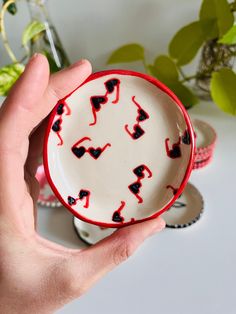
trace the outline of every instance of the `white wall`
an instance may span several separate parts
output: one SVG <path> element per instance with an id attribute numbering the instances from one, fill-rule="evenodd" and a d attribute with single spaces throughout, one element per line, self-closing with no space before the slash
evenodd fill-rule
<path id="1" fill-rule="evenodd" d="M 93 64 L 95 70 L 104 68 L 107 58 L 112 50 L 125 43 L 134 42 L 138 42 L 142 44 L 146 47 L 148 59 L 151 61 L 157 54 L 166 52 L 168 43 L 175 31 L 187 23 L 192 21 L 197 18 L 200 0 L 179 0 L 177 1 L 165 0 L 88 0 L 84 1 L 72 0 L 49 0 L 49 8 L 51 16 L 71 61 L 74 61 L 80 58 L 89 58 Z M 9 39 L 18 56 L 22 55 L 23 51 L 20 45 L 20 35 L 23 28 L 29 21 L 29 16 L 25 1 L 21 0 L 19 5 L 19 13 L 16 17 L 7 16 L 7 28 L 9 35 Z M 0 64 L 3 65 L 9 62 L 1 43 L 0 46 Z M 137 65 L 122 65 L 122 67 L 130 67 L 138 70 L 142 70 L 142 66 Z"/>

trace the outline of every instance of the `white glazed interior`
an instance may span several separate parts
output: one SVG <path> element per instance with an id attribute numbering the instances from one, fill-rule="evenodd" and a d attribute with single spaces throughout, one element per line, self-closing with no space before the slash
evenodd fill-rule
<path id="1" fill-rule="evenodd" d="M 79 202 L 71 207 L 75 212 L 94 223 L 106 223 L 115 225 L 111 218 L 114 212 L 120 205 L 122 200 L 126 202 L 126 206 L 122 211 L 124 222 L 128 222 L 132 219 L 139 220 L 151 216 L 162 209 L 173 197 L 173 190 L 165 188 L 168 184 L 178 188 L 183 180 L 189 163 L 191 152 L 191 145 L 181 144 L 182 158 L 172 159 L 167 156 L 165 148 L 165 139 L 170 137 L 170 143 L 176 143 L 187 128 L 186 122 L 182 112 L 173 99 L 155 85 L 142 78 L 128 75 L 114 74 L 101 77 L 86 83 L 69 96 L 66 101 L 71 110 L 71 115 L 62 114 L 63 121 L 61 135 L 64 141 L 63 146 L 58 146 L 58 137 L 52 130 L 49 134 L 47 147 L 48 155 L 48 167 L 52 181 L 66 204 L 68 195 L 76 197 L 81 189 L 88 189 L 91 193 L 89 208 L 83 208 L 84 202 Z M 112 78 L 117 78 L 121 81 L 120 88 L 120 99 L 118 105 L 110 102 L 115 99 L 113 94 L 108 95 L 108 101 L 97 114 L 97 125 L 89 126 L 93 119 L 90 102 L 90 96 L 102 95 L 106 92 L 104 82 Z M 71 149 L 74 143 L 85 136 L 91 137 L 92 141 L 83 143 L 84 146 L 103 147 L 107 142 L 112 144 L 96 161 L 87 153 L 80 160 L 72 154 Z M 128 123 L 130 130 L 136 122 L 137 108 L 131 100 L 133 96 L 145 111 L 149 114 L 150 118 L 141 124 L 146 133 L 140 138 L 134 141 L 124 130 L 124 125 Z M 142 164 L 147 165 L 154 175 L 151 179 L 146 178 L 142 180 L 141 194 L 143 198 L 143 203 L 139 204 L 136 198 L 128 189 L 128 185 L 134 182 L 137 178 L 132 170 Z M 57 120 L 59 116 L 55 116 L 53 122 Z"/>

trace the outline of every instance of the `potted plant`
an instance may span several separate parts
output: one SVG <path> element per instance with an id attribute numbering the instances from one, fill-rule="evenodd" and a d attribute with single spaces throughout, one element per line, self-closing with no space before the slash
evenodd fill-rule
<path id="1" fill-rule="evenodd" d="M 24 57 L 19 61 L 10 46 L 7 33 L 5 27 L 5 17 L 6 13 L 16 15 L 17 11 L 16 0 L 3 0 L 2 7 L 0 13 L 0 34 L 2 38 L 3 44 L 11 62 L 0 69 L 0 95 L 5 96 L 7 95 L 11 87 L 15 82 L 23 71 L 24 69 L 24 65 L 35 52 L 40 52 L 46 55 L 49 62 L 51 72 L 55 72 L 64 67 L 69 65 L 69 62 L 56 31 L 49 17 L 47 9 L 43 0 L 27 0 L 28 8 L 30 12 L 31 20 L 29 24 L 25 28 L 22 34 L 22 40 L 21 38 L 22 46 L 25 51 Z"/>
<path id="2" fill-rule="evenodd" d="M 120 63 L 138 61 L 142 62 L 147 73 L 157 78 L 173 90 L 187 108 L 194 106 L 200 98 L 211 98 L 221 110 L 232 115 L 236 115 L 236 75 L 233 69 L 233 63 L 236 53 L 236 29 L 234 13 L 236 12 L 236 0 L 230 3 L 226 0 L 203 0 L 201 6 L 198 19 L 182 28 L 177 32 L 169 43 L 168 54 L 164 55 L 158 55 L 150 65 L 145 58 L 145 50 L 143 46 L 137 43 L 128 44 L 119 48 L 113 52 L 108 60 L 108 64 Z M 187 75 L 184 71 L 183 67 L 191 62 L 196 56 L 200 49 L 202 49 L 200 63 L 194 74 Z M 194 82 L 194 86 L 190 86 L 190 82 Z"/>

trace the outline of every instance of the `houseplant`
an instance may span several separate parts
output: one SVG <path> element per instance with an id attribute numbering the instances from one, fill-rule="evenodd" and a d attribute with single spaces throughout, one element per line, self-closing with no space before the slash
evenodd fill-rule
<path id="1" fill-rule="evenodd" d="M 173 90 L 187 108 L 194 106 L 201 97 L 208 98 L 212 98 L 216 105 L 223 111 L 236 116 L 236 75 L 232 68 L 234 59 L 236 54 L 236 25 L 234 25 L 236 8 L 236 0 L 230 3 L 226 0 L 203 0 L 201 6 L 198 19 L 182 28 L 177 32 L 169 43 L 168 54 L 164 55 L 158 55 L 150 65 L 145 58 L 145 50 L 143 46 L 137 43 L 128 44 L 119 48 L 113 52 L 108 60 L 108 64 L 120 63 L 138 61 L 142 62 L 145 70 L 148 74 L 152 75 L 161 81 Z M 196 56 L 200 49 L 202 49 L 201 59 L 198 68 L 195 73 L 188 75 L 184 73 L 183 67 L 191 62 Z M 194 88 L 189 86 L 192 81 L 195 85 Z"/>
<path id="2" fill-rule="evenodd" d="M 0 32 L 4 47 L 10 60 L 10 63 L 0 69 L 0 96 L 6 96 L 11 87 L 23 71 L 24 69 L 24 65 L 35 52 L 40 52 L 46 55 L 49 62 L 51 72 L 55 72 L 64 67 L 69 65 L 69 62 L 56 31 L 50 19 L 47 8 L 44 0 L 27 0 L 27 4 L 30 14 L 31 20 L 25 28 L 21 37 L 22 46 L 25 51 L 24 57 L 19 61 L 14 52 L 11 48 L 8 39 L 8 35 L 5 26 L 5 17 L 8 13 L 13 15 L 17 14 L 17 0 L 3 0 L 0 15 Z"/>

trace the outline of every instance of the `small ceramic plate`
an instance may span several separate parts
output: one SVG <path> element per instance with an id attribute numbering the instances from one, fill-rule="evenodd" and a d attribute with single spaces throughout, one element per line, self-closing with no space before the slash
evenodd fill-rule
<path id="1" fill-rule="evenodd" d="M 194 159 L 194 164 L 193 169 L 199 169 L 204 167 L 209 164 L 212 160 L 214 152 L 217 136 L 215 131 L 213 127 L 212 127 L 207 123 L 203 121 L 195 119 L 194 121 L 193 119 L 193 125 L 196 137 L 196 149 Z"/>
<path id="2" fill-rule="evenodd" d="M 204 203 L 203 198 L 201 194 L 195 186 L 189 183 L 188 183 L 185 188 L 183 192 L 169 210 L 165 212 L 162 216 L 166 223 L 166 227 L 171 228 L 184 228 L 189 226 L 193 224 L 199 220 L 203 212 L 204 208 Z"/>
<path id="3" fill-rule="evenodd" d="M 121 70 L 113 70 L 93 74 L 80 86 L 57 104 L 51 115 L 45 138 L 44 153 L 45 171 L 49 182 L 58 199 L 77 217 L 90 223 L 105 227 L 112 227 L 116 228 L 133 223 L 156 217 L 170 207 L 178 197 L 186 184 L 193 166 L 194 149 L 195 142 L 193 129 L 185 109 L 175 95 L 166 87 L 154 78 L 140 73 Z"/>
<path id="4" fill-rule="evenodd" d="M 44 169 L 44 167 L 42 164 L 38 166 L 36 174 L 36 177 L 39 183 L 40 190 L 38 199 L 37 201 L 38 205 L 44 206 L 47 207 L 61 207 L 62 205 L 58 200 L 55 195 L 51 189 L 50 185 L 48 184 Z"/>
<path id="5" fill-rule="evenodd" d="M 217 136 L 215 130 L 209 124 L 205 122 L 200 120 L 195 119 L 194 118 L 193 123 L 194 130 L 196 134 L 196 154 L 204 154 L 211 153 L 215 146 Z"/>
<path id="6" fill-rule="evenodd" d="M 73 225 L 76 232 L 80 239 L 87 244 L 92 245 L 98 242 L 112 234 L 112 233 L 116 231 L 116 229 L 112 228 L 107 228 L 101 227 L 88 223 L 85 222 L 75 217 L 73 217 Z"/>

